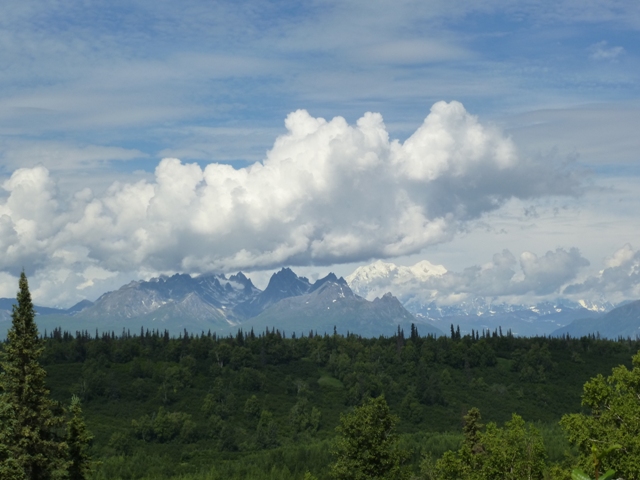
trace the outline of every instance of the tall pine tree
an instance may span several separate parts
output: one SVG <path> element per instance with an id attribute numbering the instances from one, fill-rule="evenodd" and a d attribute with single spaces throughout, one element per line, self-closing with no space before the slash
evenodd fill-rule
<path id="1" fill-rule="evenodd" d="M 71 418 L 67 425 L 67 435 L 66 439 L 69 450 L 69 457 L 70 463 L 68 469 L 68 480 L 84 480 L 89 478 L 94 471 L 95 465 L 89 454 L 89 448 L 93 439 L 93 435 L 87 430 L 83 417 L 79 397 L 73 394 L 71 405 L 69 409 Z"/>
<path id="2" fill-rule="evenodd" d="M 63 478 L 67 475 L 67 445 L 59 434 L 65 418 L 56 412 L 62 411 L 57 403 L 50 399 L 48 390 L 45 385 L 46 372 L 38 362 L 44 348 L 35 323 L 35 314 L 26 276 L 23 271 L 20 278 L 17 305 L 13 305 L 12 322 L 3 351 L 0 356 L 0 421 L 0 479 L 13 479 L 44 480 Z"/>

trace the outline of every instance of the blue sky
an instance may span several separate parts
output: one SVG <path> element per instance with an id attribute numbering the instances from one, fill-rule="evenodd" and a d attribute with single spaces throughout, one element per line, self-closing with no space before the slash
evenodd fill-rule
<path id="1" fill-rule="evenodd" d="M 544 295 L 559 296 L 570 285 L 592 285 L 567 290 L 588 297 L 636 298 L 640 293 L 632 274 L 637 267 L 638 155 L 640 144 L 639 48 L 640 6 L 637 2 L 593 1 L 364 2 L 247 2 L 164 1 L 54 2 L 6 0 L 0 22 L 0 171 L 4 188 L 0 193 L 4 258 L 0 265 L 0 296 L 13 296 L 16 276 L 23 266 L 32 280 L 35 297 L 45 304 L 67 305 L 118 286 L 125 281 L 173 271 L 252 271 L 259 284 L 274 269 L 287 264 L 311 276 L 333 270 L 346 275 L 358 266 L 380 259 L 407 265 L 426 259 L 456 272 L 475 266 L 491 270 L 494 256 L 507 248 L 517 261 L 509 270 L 515 283 L 528 276 L 522 254 L 578 250 L 582 259 L 549 281 L 555 287 Z M 401 144 L 417 132 L 435 103 L 460 101 L 464 110 L 448 111 L 436 130 L 422 131 L 421 155 L 428 159 L 437 134 L 448 133 L 461 142 L 474 128 L 467 116 L 483 127 L 486 143 L 499 146 L 478 160 L 478 171 L 468 168 L 449 177 L 423 175 L 416 186 L 415 163 L 402 163 L 407 153 L 388 153 L 395 138 Z M 304 116 L 287 117 L 302 108 L 311 119 L 343 117 L 345 124 L 279 149 L 276 141 L 291 134 L 284 119 L 311 125 Z M 332 143 L 354 129 L 366 112 L 380 112 L 390 144 Z M 210 175 L 234 180 L 247 194 L 228 212 L 222 206 L 236 195 L 207 181 L 207 165 L 228 164 L 238 171 L 271 158 L 271 169 L 249 171 L 246 181 L 223 169 L 210 167 Z M 328 157 L 296 165 L 310 177 L 264 173 L 282 170 L 292 150 L 305 157 L 326 150 Z M 180 205 L 160 185 L 163 170 L 182 196 L 192 191 L 198 203 Z M 626 281 L 612 292 L 596 281 L 606 268 L 618 268 Z M 181 220 L 195 211 L 227 214 L 205 228 Z M 412 221 L 433 232 L 428 237 L 396 220 L 404 208 L 421 210 Z M 515 148 L 508 176 L 492 156 L 507 144 Z M 348 156 L 371 154 L 390 164 L 373 167 Z M 388 203 L 364 202 L 377 187 L 389 192 Z M 152 216 L 152 198 L 176 208 Z M 620 266 L 612 258 L 628 244 L 631 249 Z M 461 150 L 447 150 L 450 172 Z M 159 166 L 166 157 L 181 159 L 181 166 Z M 517 294 L 534 298 L 543 295 L 534 288 Z M 317 179 L 317 188 L 304 192 L 304 182 Z M 388 185 L 381 180 L 400 171 L 405 172 Z M 264 244 L 239 240 L 251 236 L 267 239 Z M 268 215 L 250 202 L 269 204 Z M 332 226 L 330 212 L 344 212 Z M 361 201 L 349 201 L 349 192 L 360 195 Z M 186 168 L 195 162 L 201 173 Z M 390 201 L 397 209 L 384 210 Z"/>

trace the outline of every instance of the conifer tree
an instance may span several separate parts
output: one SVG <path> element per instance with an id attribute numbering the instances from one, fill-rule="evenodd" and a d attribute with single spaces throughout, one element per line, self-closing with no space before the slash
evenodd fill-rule
<path id="1" fill-rule="evenodd" d="M 13 305 L 12 322 L 3 351 L 0 357 L 0 414 L 2 422 L 0 426 L 0 478 L 14 479 L 45 480 L 63 478 L 66 474 L 67 445 L 58 434 L 58 429 L 64 424 L 64 418 L 55 412 L 62 410 L 58 404 L 50 399 L 48 390 L 45 385 L 46 372 L 38 362 L 44 348 L 35 323 L 35 314 L 26 276 L 23 271 L 19 281 L 19 290 L 17 296 L 17 305 Z"/>
<path id="2" fill-rule="evenodd" d="M 15 417 L 12 406 L 4 401 L 0 398 L 0 478 L 7 480 L 21 480 L 26 479 L 25 475 L 14 455 L 14 451 L 10 446 L 12 442 L 16 426 Z"/>
<path id="3" fill-rule="evenodd" d="M 408 457 L 408 452 L 399 449 L 397 445 L 398 436 L 395 432 L 395 425 L 398 419 L 391 413 L 385 398 L 381 396 L 377 398 L 369 398 L 360 406 L 347 415 L 341 415 L 340 424 L 336 429 L 339 435 L 334 442 L 333 451 L 336 460 L 331 466 L 331 476 L 337 480 L 405 480 L 410 476 L 410 472 L 403 465 L 404 460 Z"/>
<path id="4" fill-rule="evenodd" d="M 71 418 L 67 425 L 67 435 L 66 439 L 69 451 L 69 459 L 68 476 L 69 480 L 84 480 L 90 477 L 94 469 L 94 464 L 88 451 L 94 436 L 89 432 L 84 422 L 79 396 L 73 395 L 71 405 L 69 410 Z"/>

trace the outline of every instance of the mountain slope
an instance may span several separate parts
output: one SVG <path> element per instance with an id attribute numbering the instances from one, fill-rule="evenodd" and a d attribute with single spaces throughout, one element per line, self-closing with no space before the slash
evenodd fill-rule
<path id="1" fill-rule="evenodd" d="M 634 338 L 640 335 L 640 300 L 617 307 L 604 315 L 593 318 L 587 318 L 577 319 L 568 325 L 553 332 L 553 335 L 559 335 L 568 334 L 575 337 L 599 333 L 602 337 L 615 338 L 621 336 Z"/>
<path id="2" fill-rule="evenodd" d="M 240 303 L 234 307 L 233 312 L 241 318 L 248 318 L 255 317 L 272 305 L 285 298 L 302 295 L 308 292 L 312 287 L 309 281 L 304 277 L 298 277 L 290 268 L 284 268 L 272 275 L 266 289 L 252 298 Z"/>
<path id="3" fill-rule="evenodd" d="M 170 277 L 163 276 L 146 281 L 132 282 L 115 291 L 105 293 L 91 305 L 76 305 L 69 310 L 72 315 L 57 314 L 38 317 L 38 322 L 42 329 L 50 329 L 60 326 L 69 331 L 86 330 L 92 332 L 96 329 L 119 332 L 124 328 L 136 331 L 143 327 L 150 329 L 168 330 L 175 335 L 186 329 L 192 332 L 215 330 L 225 330 L 238 324 L 239 319 L 232 311 L 234 306 L 257 296 L 260 292 L 244 274 L 239 273 L 228 278 L 223 275 L 203 275 L 195 278 L 185 274 L 177 274 Z"/>
<path id="4" fill-rule="evenodd" d="M 338 332 L 344 334 L 350 332 L 365 336 L 392 335 L 399 325 L 407 331 L 412 323 L 417 323 L 415 318 L 390 293 L 371 302 L 359 296 L 355 295 L 343 279 L 338 279 L 334 276 L 317 281 L 320 285 L 309 293 L 283 299 L 253 318 L 244 322 L 243 327 L 247 328 L 251 327 L 258 331 L 276 327 L 288 333 L 307 333 L 311 330 L 320 334 L 333 332 L 334 325 Z M 441 331 L 427 324 L 419 325 L 421 335 L 431 334 L 442 335 Z"/>
<path id="5" fill-rule="evenodd" d="M 247 329 L 252 327 L 262 332 L 265 328 L 276 328 L 290 332 L 307 333 L 311 330 L 321 332 L 332 332 L 335 325 L 342 334 L 349 331 L 366 336 L 390 335 L 400 326 L 408 331 L 412 323 L 420 323 L 390 293 L 371 302 L 354 294 L 345 280 L 337 277 L 332 273 L 312 284 L 305 277 L 298 277 L 291 269 L 285 268 L 272 275 L 266 290 L 261 292 L 241 273 L 228 278 L 221 275 L 211 275 L 192 278 L 188 275 L 155 278 L 149 281 L 132 282 L 115 291 L 104 294 L 92 305 L 83 304 L 72 308 L 74 314 L 41 316 L 39 323 L 43 332 L 60 326 L 69 331 L 87 330 L 93 334 L 94 329 L 119 332 L 125 329 L 135 333 L 143 328 L 162 331 L 166 329 L 175 335 L 186 329 L 190 332 L 211 331 L 227 334 L 241 327 Z M 426 322 L 420 326 L 420 334 L 443 334 Z"/>
<path id="6" fill-rule="evenodd" d="M 2 331 L 0 333 L 0 337 L 4 336 L 10 325 L 13 305 L 17 303 L 16 298 L 0 298 L 0 325 L 6 325 L 6 328 L 2 327 Z M 68 310 L 39 306 L 34 304 L 34 309 L 39 320 L 43 315 L 63 315 L 68 313 Z"/>

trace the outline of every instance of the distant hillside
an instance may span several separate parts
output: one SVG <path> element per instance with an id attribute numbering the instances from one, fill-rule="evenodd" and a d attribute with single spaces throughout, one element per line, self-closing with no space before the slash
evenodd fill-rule
<path id="1" fill-rule="evenodd" d="M 568 334 L 575 337 L 598 333 L 603 337 L 610 338 L 616 338 L 620 336 L 634 338 L 640 335 L 640 300 L 619 306 L 608 313 L 594 318 L 586 318 L 578 319 L 566 326 L 554 331 L 552 335 L 559 335 Z"/>
<path id="2" fill-rule="evenodd" d="M 142 328 L 162 331 L 166 329 L 176 336 L 184 330 L 191 332 L 210 331 L 225 335 L 236 332 L 240 328 L 247 330 L 253 327 L 259 330 L 276 328 L 288 332 L 307 333 L 311 330 L 321 333 L 333 331 L 334 325 L 342 333 L 349 331 L 368 336 L 392 335 L 399 326 L 408 331 L 412 323 L 420 323 L 391 294 L 369 301 L 354 294 L 344 279 L 338 278 L 332 273 L 312 284 L 308 279 L 296 275 L 291 269 L 284 268 L 272 276 L 265 291 L 258 290 L 245 275 L 239 273 L 228 278 L 223 275 L 205 275 L 197 277 L 177 275 L 130 283 L 113 292 L 104 293 L 94 304 L 80 305 L 71 309 L 40 317 L 38 321 L 41 331 L 50 331 L 58 327 L 71 331 L 114 331 L 120 333 L 124 329 L 136 333 Z M 421 334 L 443 334 L 436 328 L 425 322 L 419 327 Z"/>
<path id="3" fill-rule="evenodd" d="M 459 325 L 462 333 L 470 333 L 472 329 L 477 331 L 501 329 L 505 332 L 509 331 L 517 336 L 540 336 L 547 335 L 579 318 L 599 318 L 602 314 L 579 307 L 569 308 L 559 305 L 555 308 L 543 310 L 534 307 L 515 309 L 511 311 L 498 311 L 494 313 L 488 312 L 480 314 L 456 314 L 430 318 L 432 324 L 447 332 L 451 324 Z M 423 317 L 421 315 L 417 315 L 418 320 Z"/>
<path id="4" fill-rule="evenodd" d="M 333 332 L 334 325 L 339 333 L 354 332 L 364 336 L 390 335 L 400 326 L 408 332 L 412 323 L 417 323 L 416 319 L 391 294 L 369 301 L 354 294 L 344 279 L 332 275 L 316 282 L 309 293 L 284 299 L 264 311 L 256 317 L 246 322 L 258 331 L 262 331 L 266 328 L 276 327 L 287 332 L 306 333 L 312 330 L 321 334 Z M 420 324 L 419 328 L 422 335 L 430 334 L 443 335 L 442 331 L 428 324 Z"/>
<path id="5" fill-rule="evenodd" d="M 83 308 L 84 305 L 92 303 L 85 300 L 67 309 L 61 309 L 34 305 L 34 309 L 39 319 L 46 315 L 58 315 L 63 316 L 72 315 Z M 5 322 L 10 323 L 13 305 L 16 303 L 16 298 L 0 298 L 0 326 Z M 3 331 L 0 335 L 1 338 L 6 333 Z"/>
<path id="6" fill-rule="evenodd" d="M 451 325 L 459 326 L 462 335 L 472 331 L 501 330 L 517 336 L 569 335 L 578 336 L 597 332 L 606 337 L 633 336 L 640 333 L 636 302 L 626 304 L 615 309 L 605 300 L 576 302 L 561 298 L 530 305 L 498 303 L 488 298 L 469 298 L 455 305 L 438 305 L 435 301 L 425 304 L 415 296 L 396 297 L 387 292 L 369 300 L 359 295 L 348 282 L 332 273 L 313 283 L 288 268 L 284 268 L 273 275 L 264 291 L 260 290 L 241 272 L 230 276 L 210 274 L 194 277 L 184 274 L 154 278 L 148 281 L 131 282 L 114 291 L 105 293 L 94 303 L 85 300 L 66 310 L 36 306 L 41 333 L 59 327 L 71 331 L 139 331 L 141 327 L 162 331 L 168 329 L 174 336 L 185 330 L 192 332 L 212 331 L 224 335 L 235 332 L 240 328 L 276 328 L 290 332 L 333 332 L 334 325 L 340 333 L 353 332 L 366 336 L 389 335 L 399 326 L 407 331 L 413 322 L 423 334 L 449 332 Z M 368 285 L 374 285 L 380 293 L 393 269 L 385 264 L 389 268 L 372 271 L 360 269 L 357 277 L 349 276 L 359 290 L 371 295 Z M 420 269 L 398 269 L 397 277 L 407 284 L 416 279 L 441 274 L 433 265 L 419 264 Z M 0 299 L 0 323 L 9 321 L 14 299 Z"/>
<path id="7" fill-rule="evenodd" d="M 149 329 L 168 330 L 176 335 L 186 329 L 191 332 L 210 331 L 225 331 L 239 324 L 240 319 L 233 311 L 233 307 L 257 296 L 260 292 L 245 275 L 240 273 L 228 277 L 221 275 L 206 275 L 195 277 L 183 274 L 157 277 L 147 281 L 132 282 L 115 291 L 105 293 L 94 303 L 71 316 L 65 313 L 43 316 L 37 320 L 42 328 L 52 329 L 60 326 L 70 331 L 87 330 L 92 332 L 96 330 L 121 332 L 123 328 L 132 331 L 138 331 L 142 327 Z"/>

